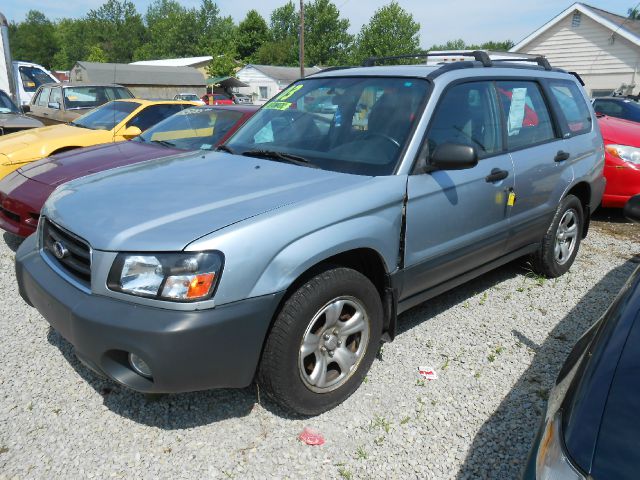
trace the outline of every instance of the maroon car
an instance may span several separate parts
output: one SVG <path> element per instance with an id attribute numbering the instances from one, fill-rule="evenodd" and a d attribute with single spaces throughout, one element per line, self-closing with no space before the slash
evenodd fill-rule
<path id="1" fill-rule="evenodd" d="M 94 173 L 118 167 L 195 150 L 212 150 L 226 140 L 254 113 L 258 110 L 257 106 L 234 106 L 195 107 L 184 110 L 164 120 L 131 141 L 103 145 L 75 150 L 46 158 L 29 164 L 11 173 L 0 181 L 0 228 L 19 236 L 26 237 L 35 231 L 42 206 L 56 187 L 71 180 Z"/>

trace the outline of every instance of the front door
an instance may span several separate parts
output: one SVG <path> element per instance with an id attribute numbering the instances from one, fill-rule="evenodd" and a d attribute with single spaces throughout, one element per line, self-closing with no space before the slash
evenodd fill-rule
<path id="1" fill-rule="evenodd" d="M 478 153 L 479 161 L 475 167 L 463 170 L 442 170 L 408 176 L 408 189 L 405 255 L 405 281 L 401 300 L 410 297 L 497 258 L 505 253 L 508 231 L 508 199 L 514 184 L 512 157 L 504 150 L 500 112 L 493 82 L 480 81 L 458 84 L 446 90 L 436 109 L 426 135 L 425 146 L 431 156 L 439 144 L 452 143 L 473 146 Z"/>

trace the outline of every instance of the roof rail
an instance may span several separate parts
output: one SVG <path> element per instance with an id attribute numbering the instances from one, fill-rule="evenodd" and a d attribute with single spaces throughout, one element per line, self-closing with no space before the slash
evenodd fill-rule
<path id="1" fill-rule="evenodd" d="M 412 54 L 380 57 L 369 57 L 363 62 L 362 66 L 367 67 L 373 66 L 380 62 L 391 60 L 406 59 L 419 58 L 440 57 L 448 57 L 453 55 L 458 56 L 465 56 L 472 57 L 477 61 L 481 62 L 483 66 L 488 67 L 492 66 L 492 61 L 487 52 L 479 50 L 474 51 L 452 52 L 436 52 L 432 53 L 428 52 Z"/>
<path id="2" fill-rule="evenodd" d="M 534 62 L 545 69 L 551 71 L 552 68 L 548 60 L 543 56 L 535 56 L 537 57 L 519 58 L 497 59 L 493 60 L 493 62 Z"/>

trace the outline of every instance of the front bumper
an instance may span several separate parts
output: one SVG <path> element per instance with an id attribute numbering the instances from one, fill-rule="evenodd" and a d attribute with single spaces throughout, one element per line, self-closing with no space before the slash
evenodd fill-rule
<path id="1" fill-rule="evenodd" d="M 24 300 L 38 310 L 54 329 L 73 345 L 79 358 L 92 369 L 134 390 L 151 393 L 170 393 L 202 390 L 221 387 L 244 387 L 252 383 L 270 321 L 285 292 L 245 300 L 205 310 L 181 311 L 145 306 L 103 296 L 84 293 L 64 280 L 45 263 L 36 247 L 36 235 L 25 240 L 16 254 L 16 273 L 20 293 Z M 128 353 L 133 353 L 144 359 L 153 372 L 153 379 L 148 379 L 135 373 L 128 363 Z"/>

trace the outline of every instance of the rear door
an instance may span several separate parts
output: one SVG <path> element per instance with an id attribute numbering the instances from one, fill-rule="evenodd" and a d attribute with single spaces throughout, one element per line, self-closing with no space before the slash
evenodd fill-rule
<path id="1" fill-rule="evenodd" d="M 497 258 L 504 254 L 508 235 L 507 202 L 508 194 L 514 183 L 513 165 L 510 156 L 504 149 L 500 111 L 493 82 L 477 81 L 454 85 L 443 92 L 427 131 L 424 148 L 432 155 L 437 146 L 447 143 L 463 144 L 475 147 L 480 161 L 475 167 L 464 170 L 443 170 L 410 175 L 408 179 L 407 196 L 405 260 L 406 277 L 403 298 L 410 297 Z"/>
<path id="2" fill-rule="evenodd" d="M 515 171 L 515 204 L 509 209 L 511 233 L 509 243 L 509 250 L 511 251 L 540 241 L 548 228 L 563 193 L 572 180 L 572 171 L 567 168 L 562 133 L 552 117 L 548 99 L 544 95 L 541 84 L 533 80 L 509 80 L 496 82 L 505 121 L 505 133 L 507 145 L 512 158 Z"/>

